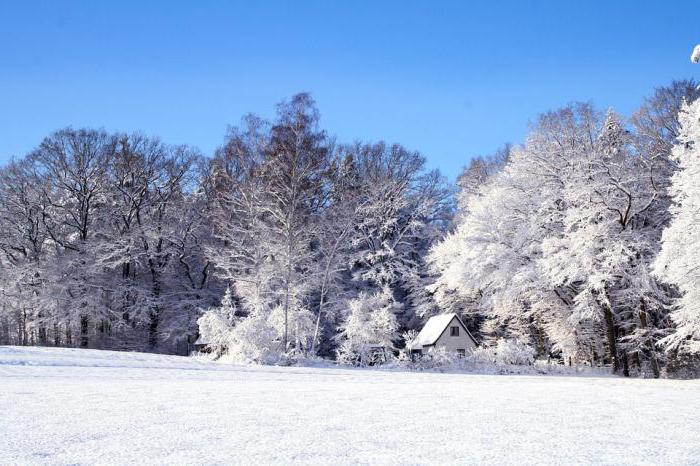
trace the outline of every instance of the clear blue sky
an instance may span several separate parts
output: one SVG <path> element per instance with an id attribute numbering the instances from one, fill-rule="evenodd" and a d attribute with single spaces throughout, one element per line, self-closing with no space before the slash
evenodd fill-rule
<path id="1" fill-rule="evenodd" d="M 246 111 L 272 117 L 275 103 L 300 91 L 310 91 L 320 107 L 323 126 L 342 141 L 386 139 L 423 152 L 430 164 L 453 178 L 471 156 L 490 153 L 506 142 L 520 142 L 536 114 L 574 100 L 591 100 L 602 109 L 611 106 L 627 114 L 655 87 L 676 78 L 700 77 L 700 66 L 689 64 L 691 47 L 700 41 L 700 2 L 692 1 L 372 1 L 81 1 L 0 0 L 0 163 L 31 150 L 51 131 L 69 125 L 128 131 L 139 130 L 172 143 L 189 143 L 209 154 L 222 142 L 227 124 L 236 124 Z"/>

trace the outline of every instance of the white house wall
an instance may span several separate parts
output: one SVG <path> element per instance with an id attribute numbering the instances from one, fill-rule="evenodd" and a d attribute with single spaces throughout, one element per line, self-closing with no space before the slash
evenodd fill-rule
<path id="1" fill-rule="evenodd" d="M 472 339 L 468 335 L 466 331 L 455 318 L 454 318 L 439 338 L 434 345 L 436 349 L 444 347 L 446 351 L 455 352 L 459 349 L 464 349 L 467 353 L 473 350 L 476 346 Z M 450 327 L 455 326 L 459 327 L 459 336 L 454 337 L 450 335 Z"/>

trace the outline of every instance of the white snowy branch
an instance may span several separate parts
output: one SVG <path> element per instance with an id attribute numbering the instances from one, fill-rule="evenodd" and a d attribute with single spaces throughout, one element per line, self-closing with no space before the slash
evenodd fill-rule
<path id="1" fill-rule="evenodd" d="M 696 63 L 700 62 L 700 44 L 698 45 L 696 45 L 691 55 L 691 61 L 692 63 Z"/>

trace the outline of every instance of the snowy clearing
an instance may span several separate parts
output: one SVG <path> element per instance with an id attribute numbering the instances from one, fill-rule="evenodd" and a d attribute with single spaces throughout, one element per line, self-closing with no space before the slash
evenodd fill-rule
<path id="1" fill-rule="evenodd" d="M 359 464 L 514 464 L 518 463 L 697 464 L 700 460 L 700 381 L 642 380 L 601 377 L 509 376 L 394 372 L 327 368 L 246 367 L 202 362 L 191 358 L 89 350 L 0 347 L 0 464 L 250 464 L 273 463 Z"/>

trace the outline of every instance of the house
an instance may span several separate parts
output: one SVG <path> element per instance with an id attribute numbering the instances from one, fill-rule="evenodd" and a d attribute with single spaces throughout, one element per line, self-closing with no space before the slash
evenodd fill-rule
<path id="1" fill-rule="evenodd" d="M 431 317 L 416 337 L 411 343 L 411 353 L 419 355 L 427 353 L 434 349 L 443 348 L 449 352 L 454 352 L 463 356 L 472 351 L 478 345 L 476 341 L 457 314 L 453 313 L 448 313 Z"/>

